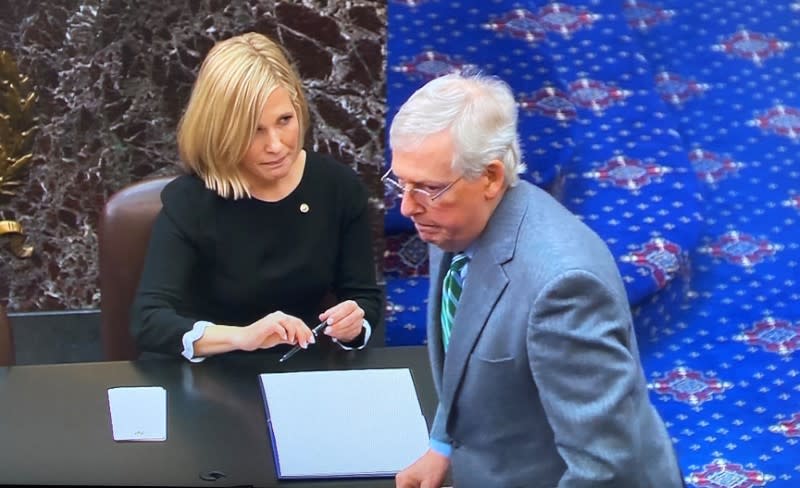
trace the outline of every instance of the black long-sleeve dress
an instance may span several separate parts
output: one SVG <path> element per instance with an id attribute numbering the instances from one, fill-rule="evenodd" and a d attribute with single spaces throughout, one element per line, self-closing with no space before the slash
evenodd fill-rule
<path id="1" fill-rule="evenodd" d="M 316 325 L 325 293 L 332 292 L 338 302 L 351 299 L 360 305 L 373 329 L 379 324 L 382 311 L 382 293 L 376 282 L 369 221 L 366 190 L 359 178 L 350 168 L 327 157 L 308 152 L 303 176 L 297 188 L 280 202 L 266 202 L 252 198 L 226 199 L 207 189 L 199 178 L 193 175 L 182 175 L 166 186 L 161 195 L 163 207 L 155 222 L 143 271 L 132 312 L 132 328 L 139 350 L 175 354 L 182 352 L 182 337 L 199 319 L 226 325 L 245 326 L 276 310 L 299 317 L 310 327 Z M 363 334 L 349 344 L 363 344 Z"/>

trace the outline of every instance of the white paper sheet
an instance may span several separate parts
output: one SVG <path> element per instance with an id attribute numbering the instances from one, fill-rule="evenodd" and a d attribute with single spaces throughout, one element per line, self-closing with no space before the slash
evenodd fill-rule
<path id="1" fill-rule="evenodd" d="M 409 465 L 425 452 L 428 446 L 428 431 L 409 369 L 372 369 L 368 370 L 322 371 L 261 374 L 260 378 L 267 410 L 279 478 L 302 478 L 392 476 Z"/>
<path id="2" fill-rule="evenodd" d="M 108 398 L 112 424 L 112 433 L 115 441 L 165 441 L 167 436 L 166 423 L 167 412 L 166 403 L 166 391 L 163 387 L 156 386 L 152 387 L 120 387 L 108 389 Z"/>

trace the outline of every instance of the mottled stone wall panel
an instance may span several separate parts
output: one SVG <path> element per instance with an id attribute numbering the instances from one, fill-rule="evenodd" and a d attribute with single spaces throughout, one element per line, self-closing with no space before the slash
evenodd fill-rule
<path id="1" fill-rule="evenodd" d="M 385 1 L 284 1 L 110 0 L 79 1 L 54 0 L 47 2 L 0 1 L 0 48 L 12 52 L 20 67 L 36 84 L 39 131 L 34 147 L 34 160 L 24 175 L 16 197 L 0 199 L 0 219 L 17 219 L 24 227 L 30 244 L 36 246 L 33 258 L 18 260 L 4 249 L 0 251 L 0 303 L 7 303 L 11 311 L 56 310 L 98 307 L 97 228 L 99 213 L 107 197 L 127 184 L 151 176 L 176 172 L 175 127 L 186 103 L 200 62 L 216 40 L 249 31 L 266 33 L 286 46 L 304 79 L 313 125 L 307 145 L 356 168 L 371 189 L 377 257 L 383 255 L 381 189 L 378 179 L 383 159 L 383 136 L 385 109 Z"/>

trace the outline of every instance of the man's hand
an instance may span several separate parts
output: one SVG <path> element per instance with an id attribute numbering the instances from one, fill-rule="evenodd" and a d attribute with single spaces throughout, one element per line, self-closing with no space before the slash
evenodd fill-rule
<path id="1" fill-rule="evenodd" d="M 426 453 L 411 465 L 402 471 L 398 473 L 395 479 L 397 488 L 440 488 L 445 480 L 450 464 L 449 458 L 429 449 Z"/>
<path id="2" fill-rule="evenodd" d="M 364 315 L 364 311 L 354 300 L 348 300 L 338 304 L 319 315 L 320 322 L 326 321 L 329 326 L 324 329 L 325 334 L 342 342 L 349 342 L 353 340 L 360 334 L 363 327 Z"/>

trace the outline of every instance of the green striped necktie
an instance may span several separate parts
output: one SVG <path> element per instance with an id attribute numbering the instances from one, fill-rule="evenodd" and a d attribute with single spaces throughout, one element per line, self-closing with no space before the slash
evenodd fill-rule
<path id="1" fill-rule="evenodd" d="M 446 274 L 443 282 L 442 293 L 441 315 L 440 319 L 442 330 L 442 342 L 445 352 L 447 352 L 457 306 L 462 292 L 463 284 L 462 270 L 470 259 L 464 254 L 460 253 L 453 256 L 449 269 Z"/>

